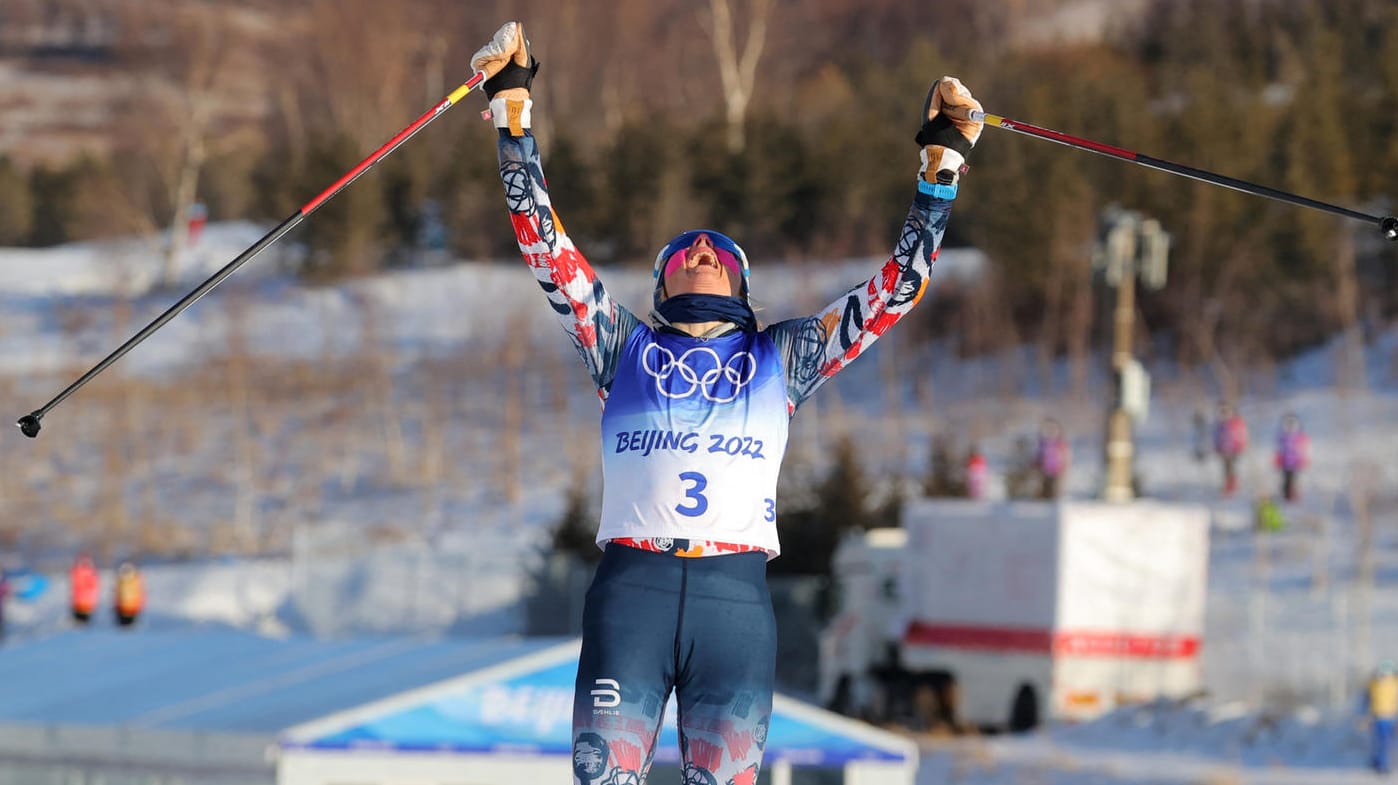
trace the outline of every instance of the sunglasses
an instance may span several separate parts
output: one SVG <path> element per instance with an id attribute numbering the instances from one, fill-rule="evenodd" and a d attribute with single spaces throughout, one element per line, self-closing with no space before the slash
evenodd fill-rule
<path id="1" fill-rule="evenodd" d="M 747 274 L 747 264 L 745 255 L 735 242 L 723 234 L 708 230 L 692 230 L 676 237 L 660 252 L 655 272 L 657 277 L 668 277 L 682 268 L 686 261 L 688 252 L 695 241 L 701 235 L 707 236 L 718 261 L 736 280 L 745 281 Z M 658 262 L 663 259 L 663 264 Z"/>

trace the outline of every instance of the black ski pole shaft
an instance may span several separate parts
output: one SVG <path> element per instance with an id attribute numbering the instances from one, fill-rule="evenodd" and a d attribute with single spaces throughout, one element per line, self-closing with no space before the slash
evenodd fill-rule
<path id="1" fill-rule="evenodd" d="M 43 406 L 18 420 L 17 425 L 25 436 L 35 438 L 40 430 L 40 422 L 47 413 L 216 286 L 247 262 L 287 233 L 318 208 L 456 103 L 486 79 L 486 73 L 476 72 L 436 105 L 422 115 L 289 217 L 138 332 Z"/>
<path id="2" fill-rule="evenodd" d="M 1089 140 L 993 114 L 976 111 L 964 112 L 970 119 L 983 122 L 988 125 L 1079 149 L 1238 191 L 1377 225 L 1387 240 L 1398 241 L 1398 218 L 1391 216 L 1377 216 L 1227 176 L 1149 156 L 1126 149 Z"/>

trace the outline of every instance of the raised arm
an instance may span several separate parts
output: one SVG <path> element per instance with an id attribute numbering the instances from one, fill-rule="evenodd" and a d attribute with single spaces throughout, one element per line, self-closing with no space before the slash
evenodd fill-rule
<path id="1" fill-rule="evenodd" d="M 792 412 L 828 380 L 871 346 L 886 330 L 910 311 L 924 295 L 933 262 L 938 254 L 968 154 L 980 134 L 983 124 L 961 119 L 968 108 L 979 110 L 982 106 L 958 80 L 947 76 L 934 84 L 924 105 L 924 122 L 915 139 L 922 149 L 914 199 L 892 255 L 870 279 L 851 290 L 814 315 L 780 322 L 767 328 L 785 359 L 789 402 Z"/>
<path id="2" fill-rule="evenodd" d="M 538 64 L 531 55 L 521 25 L 509 21 L 498 30 L 490 42 L 472 57 L 472 66 L 492 76 L 483 84 L 499 135 L 498 148 L 501 178 L 514 232 L 522 254 L 547 297 L 554 312 L 583 359 L 600 395 L 605 399 L 624 340 L 639 322 L 631 312 L 617 304 L 608 294 L 589 263 L 574 246 L 551 204 L 536 141 L 530 130 L 532 103 L 529 87 Z"/>

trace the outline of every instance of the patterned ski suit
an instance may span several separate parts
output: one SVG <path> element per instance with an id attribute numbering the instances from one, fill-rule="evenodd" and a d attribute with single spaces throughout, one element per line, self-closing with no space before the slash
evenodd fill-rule
<path id="1" fill-rule="evenodd" d="M 917 192 L 893 254 L 870 278 L 812 316 L 781 321 L 756 332 L 737 330 L 707 340 L 653 327 L 613 300 L 569 237 L 551 205 L 535 139 L 526 129 L 517 136 L 502 128 L 499 143 L 500 170 L 516 240 L 549 303 L 581 356 L 603 403 L 604 493 L 598 541 L 605 551 L 585 603 L 583 644 L 574 702 L 574 773 L 579 785 L 633 785 L 646 779 L 671 691 L 675 694 L 686 784 L 752 785 L 760 766 L 772 704 L 776 638 L 764 563 L 779 554 L 774 496 L 790 418 L 803 402 L 915 306 L 924 292 L 949 216 L 952 201 Z"/>

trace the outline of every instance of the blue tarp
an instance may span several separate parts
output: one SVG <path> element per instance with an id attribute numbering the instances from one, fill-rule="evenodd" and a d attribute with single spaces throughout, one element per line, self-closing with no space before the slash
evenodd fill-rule
<path id="1" fill-rule="evenodd" d="M 380 707 L 364 707 L 338 723 L 331 719 L 283 738 L 284 747 L 307 749 L 374 749 L 477 753 L 514 753 L 571 756 L 571 709 L 577 654 L 576 646 L 563 646 L 552 656 L 541 654 L 516 672 L 500 669 L 495 677 L 460 679 L 431 690 L 411 701 Z M 899 745 L 876 741 L 879 731 L 778 695 L 769 729 L 766 758 L 788 760 L 794 765 L 835 767 L 852 760 L 904 761 L 905 753 Z M 679 748 L 674 724 L 675 710 L 672 698 L 655 758 L 659 763 L 679 761 Z"/>
<path id="2" fill-rule="evenodd" d="M 307 638 L 270 638 L 235 629 L 212 627 L 177 631 L 94 629 L 71 630 L 48 638 L 0 646 L 0 723 L 142 727 L 146 728 L 277 734 L 297 725 L 518 658 L 558 644 L 560 639 L 520 639 L 516 638 L 428 640 L 397 638 L 326 641 Z"/>

